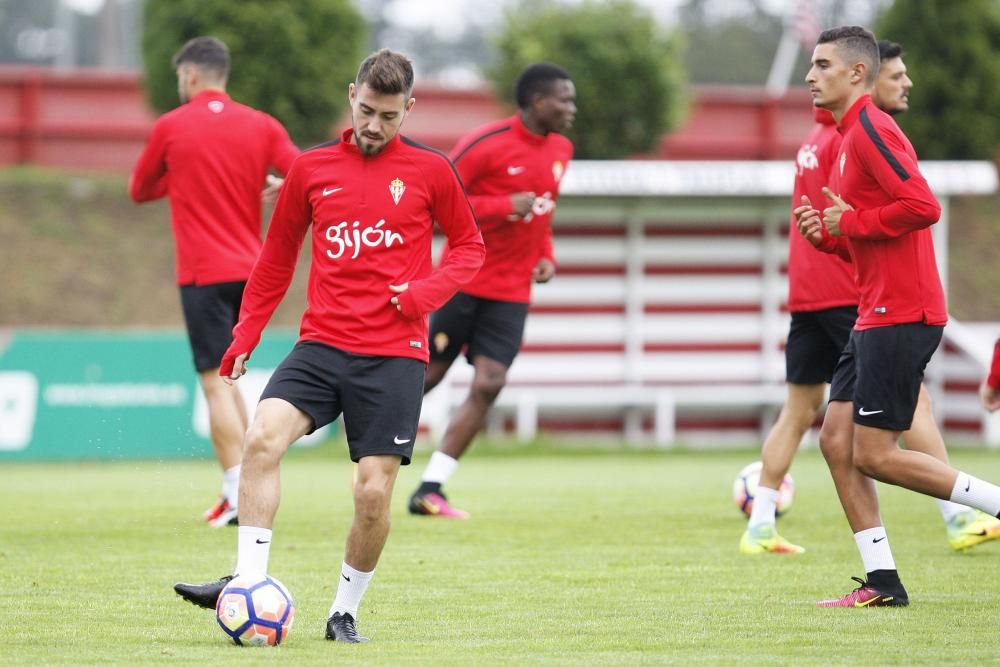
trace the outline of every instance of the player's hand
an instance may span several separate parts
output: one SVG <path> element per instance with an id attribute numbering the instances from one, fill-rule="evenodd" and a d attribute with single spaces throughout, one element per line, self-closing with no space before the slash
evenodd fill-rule
<path id="1" fill-rule="evenodd" d="M 833 206 L 825 209 L 823 213 L 823 221 L 829 233 L 834 236 L 841 236 L 840 222 L 843 212 L 854 209 L 850 205 L 843 201 L 839 196 L 835 194 L 826 187 L 823 187 L 822 191 L 825 196 L 833 202 Z"/>
<path id="2" fill-rule="evenodd" d="M 508 217 L 509 220 L 513 221 L 525 218 L 530 213 L 536 197 L 535 192 L 521 192 L 510 195 L 512 212 Z"/>
<path id="3" fill-rule="evenodd" d="M 389 290 L 397 294 L 400 294 L 404 292 L 408 289 L 408 282 L 398 286 L 396 285 L 389 285 Z M 395 296 L 390 299 L 390 303 L 396 307 L 397 311 L 402 312 L 402 306 L 397 296 Z"/>
<path id="4" fill-rule="evenodd" d="M 819 212 L 812 206 L 808 196 L 803 195 L 801 199 L 801 205 L 793 210 L 796 220 L 798 232 L 813 246 L 817 246 L 821 243 L 823 234 L 822 223 Z"/>
<path id="5" fill-rule="evenodd" d="M 247 372 L 246 361 L 249 353 L 243 353 L 238 355 L 234 361 L 233 370 L 229 376 L 222 378 L 225 383 L 229 385 L 233 385 L 235 381 L 242 377 Z"/>
<path id="6" fill-rule="evenodd" d="M 261 195 L 262 204 L 271 204 L 275 202 L 285 179 L 269 174 L 266 177 L 266 186 Z"/>
<path id="7" fill-rule="evenodd" d="M 992 387 L 984 381 L 980 388 L 980 396 L 983 407 L 989 412 L 994 412 L 1000 409 L 1000 390 L 996 389 Z"/>
<path id="8" fill-rule="evenodd" d="M 539 260 L 532 272 L 532 278 L 535 283 L 546 283 L 555 275 L 556 271 L 555 264 L 550 260 L 544 257 L 539 259 Z"/>

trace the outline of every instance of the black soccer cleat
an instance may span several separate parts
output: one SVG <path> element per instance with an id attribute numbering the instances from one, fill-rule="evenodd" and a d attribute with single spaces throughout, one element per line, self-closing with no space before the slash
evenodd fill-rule
<path id="1" fill-rule="evenodd" d="M 219 597 L 226 586 L 234 577 L 233 575 L 227 575 L 214 582 L 200 584 L 178 583 L 174 585 L 174 591 L 185 600 L 195 605 L 208 609 L 215 609 Z"/>
<path id="2" fill-rule="evenodd" d="M 336 641 L 351 643 L 363 643 L 370 642 L 368 638 L 361 635 L 356 631 L 355 620 L 349 613 L 336 612 L 329 618 L 326 629 L 326 639 Z"/>

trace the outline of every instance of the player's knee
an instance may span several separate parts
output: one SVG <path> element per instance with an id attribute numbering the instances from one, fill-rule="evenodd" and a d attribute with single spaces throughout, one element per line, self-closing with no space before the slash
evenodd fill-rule
<path id="1" fill-rule="evenodd" d="M 355 485 L 354 490 L 355 512 L 356 517 L 367 522 L 374 522 L 379 520 L 386 514 L 391 497 L 391 486 L 380 479 L 373 478 L 366 480 L 359 480 Z"/>
<path id="2" fill-rule="evenodd" d="M 280 453 L 284 448 L 278 431 L 270 426 L 266 420 L 256 418 L 247 431 L 244 443 L 244 458 L 265 459 L 275 459 L 280 458 Z"/>
<path id="3" fill-rule="evenodd" d="M 855 447 L 853 451 L 853 462 L 856 468 L 863 474 L 874 479 L 881 479 L 888 459 L 883 452 L 863 447 Z"/>
<path id="4" fill-rule="evenodd" d="M 800 432 L 804 434 L 812 425 L 814 422 L 818 411 L 818 407 L 806 406 L 795 406 L 797 407 L 786 406 L 782 411 L 782 418 L 786 420 Z"/>
<path id="5" fill-rule="evenodd" d="M 492 403 L 506 384 L 506 372 L 499 372 L 497 373 L 487 373 L 476 376 L 473 381 L 471 391 L 478 399 L 488 403 Z"/>
<path id="6" fill-rule="evenodd" d="M 820 434 L 820 449 L 829 467 L 837 467 L 851 464 L 852 444 L 848 433 L 835 430 L 823 429 Z"/>

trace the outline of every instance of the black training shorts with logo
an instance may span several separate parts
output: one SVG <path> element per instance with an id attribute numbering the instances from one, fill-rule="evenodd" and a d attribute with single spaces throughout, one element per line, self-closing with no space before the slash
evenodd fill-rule
<path id="1" fill-rule="evenodd" d="M 220 366 L 222 358 L 232 341 L 232 331 L 238 320 L 243 293 L 246 283 L 241 281 L 201 285 L 189 284 L 180 286 L 182 308 L 186 324 L 195 366 L 198 372 L 215 369 Z"/>
<path id="2" fill-rule="evenodd" d="M 831 382 L 842 352 L 846 346 L 857 317 L 857 306 L 846 306 L 815 311 L 793 312 L 785 350 L 786 368 L 786 382 L 793 384 L 812 385 Z"/>
<path id="3" fill-rule="evenodd" d="M 443 360 L 451 362 L 458 356 L 463 347 L 467 346 L 466 356 L 470 363 L 479 355 L 495 360 L 509 368 L 520 349 L 529 306 L 525 303 L 501 301 L 478 297 L 459 292 L 430 317 L 430 357 L 432 361 Z"/>
<path id="4" fill-rule="evenodd" d="M 312 419 L 314 425 L 310 432 L 334 421 L 342 412 L 351 459 L 354 463 L 365 456 L 396 455 L 408 466 L 413 451 L 422 401 L 426 365 L 418 359 L 354 354 L 316 341 L 305 340 L 298 343 L 274 372 L 260 398 L 280 398 L 292 404 Z"/>
<path id="5" fill-rule="evenodd" d="M 943 338 L 943 327 L 918 323 L 908 323 L 853 331 L 835 372 L 830 392 L 830 401 L 852 401 L 855 424 L 894 431 L 904 431 L 910 428 L 926 366 Z"/>

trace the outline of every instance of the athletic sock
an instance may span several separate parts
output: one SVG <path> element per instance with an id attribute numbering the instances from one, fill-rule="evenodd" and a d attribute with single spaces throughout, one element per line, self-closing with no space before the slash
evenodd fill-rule
<path id="1" fill-rule="evenodd" d="M 752 532 L 759 526 L 766 524 L 774 525 L 776 517 L 776 506 L 780 495 L 778 490 L 762 486 L 758 486 L 753 502 L 750 518 L 748 524 L 748 530 Z"/>
<path id="2" fill-rule="evenodd" d="M 266 576 L 272 537 L 272 530 L 258 527 L 239 525 L 238 530 L 238 555 L 235 573 L 242 576 L 261 577 Z"/>
<path id="3" fill-rule="evenodd" d="M 348 613 L 357 620 L 357 612 L 368 585 L 374 575 L 374 570 L 369 572 L 362 572 L 353 568 L 345 562 L 342 562 L 342 573 L 338 585 L 336 596 L 330 609 L 329 616 L 332 616 L 335 612 Z"/>
<path id="4" fill-rule="evenodd" d="M 417 495 L 424 495 L 430 493 L 435 493 L 440 495 L 442 486 L 439 482 L 432 482 L 422 481 L 416 492 Z"/>
<path id="5" fill-rule="evenodd" d="M 854 534 L 856 544 L 862 559 L 865 571 L 869 573 L 879 570 L 896 570 L 885 528 L 881 525 L 877 527 L 860 531 Z"/>
<path id="6" fill-rule="evenodd" d="M 972 511 L 969 507 L 946 500 L 939 499 L 935 499 L 944 520 L 947 523 L 951 522 L 956 516 L 965 512 Z"/>
<path id="7" fill-rule="evenodd" d="M 421 480 L 427 482 L 434 482 L 443 485 L 448 481 L 458 467 L 458 460 L 447 455 L 439 451 L 435 451 L 432 455 L 422 476 Z"/>
<path id="8" fill-rule="evenodd" d="M 959 471 L 950 499 L 953 502 L 979 509 L 991 515 L 1000 517 L 1000 487 Z"/>
<path id="9" fill-rule="evenodd" d="M 238 464 L 223 471 L 223 479 L 222 494 L 228 501 L 230 506 L 234 508 L 238 506 L 239 479 L 240 475 L 241 465 Z"/>

